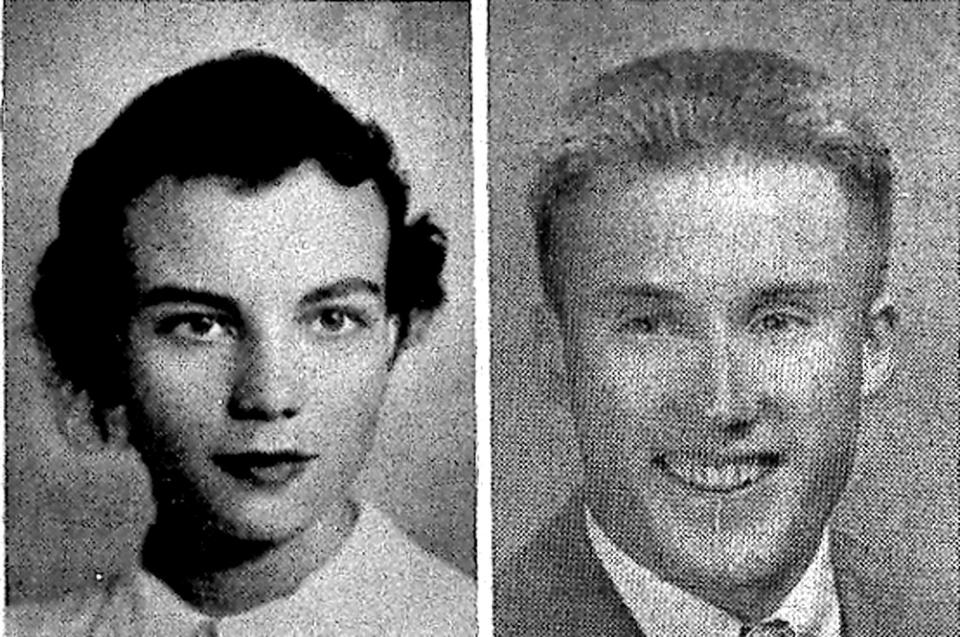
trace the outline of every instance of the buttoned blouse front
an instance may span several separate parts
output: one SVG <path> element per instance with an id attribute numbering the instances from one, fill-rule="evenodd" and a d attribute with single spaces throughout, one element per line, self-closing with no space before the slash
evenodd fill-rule
<path id="1" fill-rule="evenodd" d="M 475 586 L 472 581 L 411 542 L 387 517 L 372 507 L 364 507 L 354 530 L 337 555 L 307 579 L 294 594 L 239 614 L 220 618 L 210 618 L 184 602 L 162 582 L 140 568 L 113 581 L 107 589 L 54 602 L 27 604 L 10 609 L 7 616 L 8 635 L 141 635 L 151 637 L 196 637 L 216 635 L 220 637 L 254 637 L 271 635 L 403 635 L 476 634 Z"/>

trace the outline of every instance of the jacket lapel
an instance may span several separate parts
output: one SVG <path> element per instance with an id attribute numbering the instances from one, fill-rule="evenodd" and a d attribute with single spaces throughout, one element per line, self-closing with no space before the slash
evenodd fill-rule
<path id="1" fill-rule="evenodd" d="M 870 635 L 899 634 L 906 623 L 903 606 L 893 594 L 895 584 L 888 575 L 884 574 L 883 561 L 872 555 L 869 547 L 848 532 L 838 529 L 831 529 L 831 558 L 841 611 L 842 633 L 845 637 L 855 637 Z"/>
<path id="2" fill-rule="evenodd" d="M 578 491 L 524 549 L 513 558 L 509 567 L 495 577 L 494 615 L 497 635 L 600 635 L 642 637 L 640 630 L 593 550 L 586 531 L 582 495 Z M 842 635 L 846 637 L 898 634 L 909 626 L 903 601 L 896 594 L 896 583 L 884 566 L 884 560 L 875 555 L 866 544 L 848 532 L 831 528 L 831 558 L 841 611 Z"/>
<path id="3" fill-rule="evenodd" d="M 494 610 L 498 635 L 598 635 L 643 637 L 639 629 L 592 549 L 586 530 L 582 500 L 578 491 L 563 508 L 512 561 L 511 568 L 497 578 L 500 582 L 495 591 Z"/>

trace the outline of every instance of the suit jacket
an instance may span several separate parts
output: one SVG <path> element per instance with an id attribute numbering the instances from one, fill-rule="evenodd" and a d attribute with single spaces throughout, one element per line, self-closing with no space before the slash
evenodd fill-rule
<path id="1" fill-rule="evenodd" d="M 495 578 L 494 619 L 496 635 L 643 636 L 639 628 L 592 548 L 586 529 L 582 495 L 577 492 L 561 510 L 511 562 L 509 568 Z M 880 576 L 869 555 L 869 550 L 847 533 L 833 529 L 831 533 L 831 557 L 841 609 L 842 630 L 844 637 L 927 634 L 908 627 L 905 609 L 892 593 L 897 588 Z"/>

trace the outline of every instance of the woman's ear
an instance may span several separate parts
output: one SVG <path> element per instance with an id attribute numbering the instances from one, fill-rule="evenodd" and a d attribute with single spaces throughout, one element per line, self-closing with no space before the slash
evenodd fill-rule
<path id="1" fill-rule="evenodd" d="M 435 310 L 420 310 L 414 309 L 409 314 L 405 331 L 400 329 L 402 318 L 395 315 L 390 318 L 392 333 L 392 339 L 396 344 L 396 356 L 422 341 L 435 315 Z"/>
<path id="2" fill-rule="evenodd" d="M 93 451 L 104 446 L 105 440 L 105 433 L 97 421 L 97 417 L 93 412 L 87 395 L 84 391 L 75 395 L 69 387 L 64 387 L 57 390 L 56 403 L 56 421 L 57 429 L 67 443 L 70 448 L 85 451 Z"/>
<path id="3" fill-rule="evenodd" d="M 105 433 L 105 441 L 107 445 L 116 449 L 124 449 L 130 446 L 129 442 L 130 436 L 130 426 L 125 406 L 117 406 L 108 410 L 102 415 L 103 430 Z"/>
<path id="4" fill-rule="evenodd" d="M 867 334 L 863 346 L 863 363 L 861 393 L 864 399 L 868 400 L 876 397 L 892 377 L 895 365 L 894 345 L 898 321 L 898 316 L 888 291 L 885 287 L 871 305 L 867 317 Z"/>
<path id="5" fill-rule="evenodd" d="M 120 406 L 107 409 L 98 409 L 93 406 L 85 391 L 75 395 L 66 389 L 61 392 L 58 422 L 58 430 L 71 448 L 85 452 L 99 452 L 107 448 L 121 451 L 129 446 L 129 425 L 124 407 Z"/>

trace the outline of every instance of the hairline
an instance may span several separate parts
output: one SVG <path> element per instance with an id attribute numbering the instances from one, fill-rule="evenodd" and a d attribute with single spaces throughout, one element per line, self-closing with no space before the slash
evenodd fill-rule
<path id="1" fill-rule="evenodd" d="M 561 225 L 560 218 L 565 209 L 579 205 L 604 174 L 617 173 L 628 176 L 628 183 L 636 183 L 652 175 L 710 167 L 735 165 L 745 162 L 780 162 L 823 169 L 833 176 L 847 206 L 846 215 L 851 227 L 879 240 L 879 249 L 872 249 L 873 256 L 867 266 L 872 270 L 867 281 L 870 299 L 878 295 L 885 283 L 889 267 L 890 239 L 889 218 L 877 218 L 883 216 L 876 208 L 882 204 L 843 170 L 815 152 L 789 148 L 770 140 L 759 144 L 746 141 L 737 141 L 695 148 L 676 149 L 662 157 L 647 156 L 633 159 L 630 148 L 620 148 L 619 152 L 591 153 L 597 159 L 587 162 L 586 168 L 575 172 L 578 185 L 573 194 L 547 203 L 538 199 L 542 192 L 535 192 L 531 204 L 535 219 L 537 251 L 543 291 L 548 304 L 555 309 L 560 308 L 560 299 L 555 297 L 562 286 L 552 280 L 561 275 L 555 271 L 558 259 L 556 235 Z"/>
<path id="2" fill-rule="evenodd" d="M 610 163 L 632 163 L 655 168 L 697 159 L 711 162 L 716 151 L 732 147 L 746 149 L 756 156 L 792 160 L 823 166 L 838 176 L 839 186 L 854 212 L 863 202 L 874 237 L 883 276 L 889 260 L 893 173 L 889 150 L 853 101 L 848 85 L 835 82 L 828 74 L 796 58 L 769 50 L 723 46 L 715 48 L 674 49 L 636 58 L 599 74 L 594 81 L 574 90 L 561 113 L 561 121 L 543 147 L 539 171 L 530 194 L 529 209 L 534 219 L 542 283 L 549 298 L 551 227 L 565 206 L 578 200 L 591 185 L 597 172 Z"/>
<path id="3" fill-rule="evenodd" d="M 180 178 L 172 174 L 161 175 L 142 192 L 134 197 L 123 206 L 123 240 L 127 248 L 126 252 L 129 264 L 133 265 L 131 250 L 135 248 L 130 231 L 131 214 L 146 204 L 152 206 L 154 202 L 148 200 L 155 196 L 166 197 L 170 195 L 178 198 L 190 185 L 210 184 L 240 198 L 255 198 L 268 195 L 271 191 L 282 186 L 299 172 L 306 170 L 314 170 L 322 175 L 338 188 L 348 191 L 363 189 L 366 185 L 374 192 L 379 203 L 379 209 L 386 220 L 388 245 L 392 245 L 400 231 L 396 226 L 405 226 L 406 218 L 397 220 L 398 225 L 390 214 L 389 205 L 373 177 L 369 178 L 353 185 L 345 185 L 336 180 L 315 157 L 306 157 L 296 166 L 289 167 L 277 178 L 253 183 L 236 176 L 218 173 Z M 388 247 L 384 265 L 384 281 L 391 264 L 391 252 Z M 376 293 L 386 295 L 385 283 Z M 388 307 L 388 314 L 399 315 L 399 311 L 394 311 Z M 317 216 L 329 213 L 323 212 L 316 212 Z"/>

